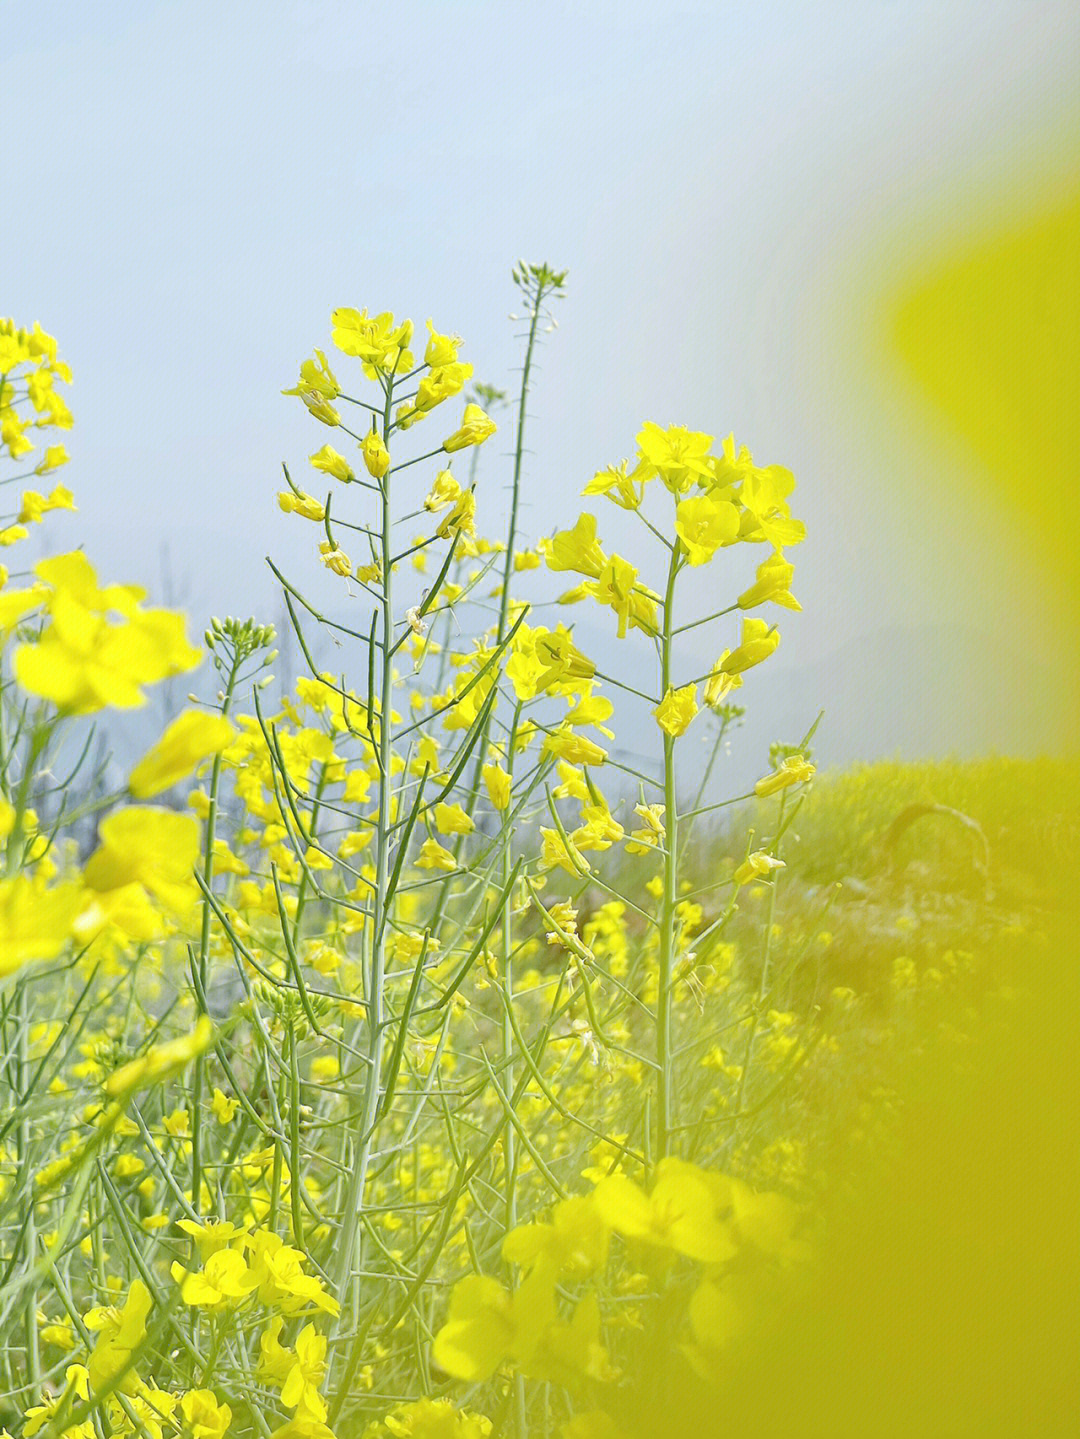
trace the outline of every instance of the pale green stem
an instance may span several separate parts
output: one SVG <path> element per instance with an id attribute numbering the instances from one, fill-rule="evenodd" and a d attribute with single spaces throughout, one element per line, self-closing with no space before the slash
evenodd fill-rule
<path id="1" fill-rule="evenodd" d="M 378 749 L 379 767 L 379 799 L 375 846 L 376 875 L 366 1000 L 367 1058 L 360 1122 L 341 1221 L 340 1242 L 332 1278 L 342 1308 L 338 1323 L 340 1332 L 347 1309 L 344 1299 L 357 1249 L 360 1221 L 380 1098 L 385 1026 L 385 938 L 387 929 L 392 825 L 392 726 L 390 720 L 392 702 L 394 626 L 392 587 L 392 520 L 390 506 L 390 474 L 381 483 L 380 557 L 382 573 L 381 623 L 382 664 L 380 681 Z M 388 446 L 391 432 L 393 379 L 387 376 L 383 417 L 383 440 Z"/>
<path id="2" fill-rule="evenodd" d="M 211 890 L 214 874 L 214 848 L 223 757 L 219 754 L 214 757 L 210 783 L 207 816 L 205 826 L 202 875 L 204 890 L 198 957 L 197 961 L 200 984 L 198 1000 L 206 997 L 208 985 L 211 921 L 211 907 L 206 895 Z M 200 1194 L 202 1183 L 202 1102 L 205 1085 L 206 1058 L 200 1054 L 195 1061 L 193 1080 L 192 1122 L 192 1169 L 191 1202 L 196 1212 L 201 1212 Z M 234 662 L 230 667 L 221 713 L 226 718 L 230 711 L 240 666 L 234 651 Z"/>
<path id="3" fill-rule="evenodd" d="M 665 849 L 661 911 L 656 1037 L 657 1087 L 655 1163 L 668 1155 L 673 1127 L 674 1061 L 672 1027 L 672 1012 L 675 948 L 675 910 L 678 887 L 677 853 L 678 849 L 678 826 L 674 737 L 665 731 L 663 741 L 666 845 Z M 671 687 L 671 667 L 675 584 L 680 564 L 679 551 L 676 547 L 671 554 L 664 606 L 664 621 L 661 639 L 661 694 L 665 697 Z"/>

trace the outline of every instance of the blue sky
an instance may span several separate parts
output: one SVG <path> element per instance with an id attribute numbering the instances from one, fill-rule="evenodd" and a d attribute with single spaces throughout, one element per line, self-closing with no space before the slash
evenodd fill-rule
<path id="1" fill-rule="evenodd" d="M 315 344 L 327 346 L 333 306 L 385 308 L 462 333 L 477 378 L 510 388 L 520 356 L 509 268 L 520 255 L 570 271 L 557 331 L 546 338 L 531 411 L 524 525 L 529 539 L 576 518 L 580 488 L 596 469 L 629 453 L 644 418 L 744 439 L 762 462 L 789 465 L 810 538 L 793 556 L 803 615 L 782 617 L 785 644 L 747 696 L 752 769 L 775 729 L 827 705 L 820 754 L 836 760 L 940 750 L 947 734 L 961 753 L 1011 746 L 1020 697 L 1001 707 L 1002 673 L 1043 676 L 1054 656 L 1040 653 L 1031 583 L 1038 557 L 1018 557 L 990 520 L 973 525 L 968 499 L 975 459 L 936 452 L 933 422 L 880 361 L 875 298 L 917 264 L 923 235 L 977 228 L 1018 184 L 1042 196 L 1067 183 L 1079 121 L 1080 11 L 1066 3 L 671 4 L 595 4 L 138 3 L 45 3 L 5 6 L 1 69 L 8 159 L 0 311 L 54 332 L 75 372 L 69 471 L 80 513 L 54 518 L 49 541 L 84 545 L 104 576 L 162 589 L 162 544 L 197 629 L 209 613 L 280 613 L 266 553 L 297 579 L 314 576 L 312 530 L 274 506 L 282 459 L 302 477 L 307 455 L 331 437 L 281 394 Z M 510 445 L 509 421 L 483 454 L 481 516 L 498 534 Z M 1057 745 L 1053 706 L 1031 706 L 1028 747 Z M 942 466 L 939 499 L 929 511 L 911 471 Z M 616 514 L 602 532 L 610 546 L 626 538 Z M 958 690 L 955 657 L 961 650 L 972 677 Z"/>

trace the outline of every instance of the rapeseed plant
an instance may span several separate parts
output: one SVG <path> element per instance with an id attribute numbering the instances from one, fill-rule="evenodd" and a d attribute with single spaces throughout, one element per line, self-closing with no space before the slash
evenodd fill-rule
<path id="1" fill-rule="evenodd" d="M 711 769 L 741 711 L 730 700 L 781 642 L 762 606 L 794 609 L 792 475 L 704 432 L 643 422 L 631 456 L 594 473 L 582 493 L 636 518 L 642 553 L 609 553 L 595 512 L 547 535 L 524 534 L 525 423 L 536 357 L 566 275 L 523 262 L 513 270 L 526 321 L 504 538 L 483 538 L 491 507 L 486 451 L 505 395 L 474 380 L 461 337 L 428 324 L 422 354 L 410 319 L 342 307 L 329 317 L 333 362 L 318 348 L 289 391 L 335 439 L 312 451 L 310 493 L 285 470 L 278 511 L 314 525 L 310 580 L 277 575 L 306 672 L 287 690 L 272 680 L 275 632 L 253 620 L 213 619 L 196 647 L 181 615 L 150 607 L 138 586 L 103 584 L 81 551 L 52 556 L 0 590 L 3 728 L 0 732 L 0 1077 L 8 1096 L 0 1121 L 0 1419 L 18 1435 L 294 1439 L 535 1434 L 585 1439 L 656 1432 L 666 1385 L 722 1386 L 812 1274 L 822 1246 L 817 1204 L 841 1155 L 878 1141 L 903 1103 L 879 1048 L 908 1045 L 929 1022 L 949 1051 L 966 1052 L 980 987 L 1005 994 L 1015 918 L 970 949 L 912 900 L 890 910 L 877 983 L 856 975 L 835 886 L 871 845 L 902 857 L 901 801 L 1002 836 L 973 806 L 956 769 L 913 776 L 894 766 L 821 784 L 807 735 L 779 745 L 749 794 L 707 804 Z M 0 322 L 0 432 L 9 462 L 32 455 L 35 431 L 72 425 L 55 387 L 72 379 L 49 335 Z M 209 659 L 213 694 L 175 716 L 114 792 L 89 766 L 95 714 L 145 705 L 148 689 Z M 605 672 L 566 622 L 514 591 L 572 574 L 560 606 L 594 605 L 616 641 L 639 647 L 632 686 Z M 656 726 L 657 765 L 632 769 L 618 743 L 621 695 L 646 704 Z M 24 492 L 0 538 L 15 556 L 28 527 L 75 503 L 62 486 Z M 683 614 L 700 572 L 732 562 L 731 602 L 704 615 Z M 733 570 L 743 544 L 768 550 L 741 594 Z M 676 643 L 693 631 L 705 671 L 682 673 Z M 684 760 L 687 734 L 713 734 L 708 765 Z M 353 675 L 327 667 L 327 640 L 360 660 Z M 66 450 L 51 445 L 24 480 L 64 464 Z"/>

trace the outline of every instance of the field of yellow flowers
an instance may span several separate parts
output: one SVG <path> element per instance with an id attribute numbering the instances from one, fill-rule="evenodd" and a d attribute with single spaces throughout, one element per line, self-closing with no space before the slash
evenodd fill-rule
<path id="1" fill-rule="evenodd" d="M 321 428 L 303 484 L 286 467 L 277 505 L 310 530 L 312 557 L 342 588 L 334 619 L 302 576 L 277 575 L 307 673 L 286 692 L 273 680 L 274 630 L 253 620 L 214 619 L 198 644 L 184 615 L 155 607 L 141 588 L 100 578 L 81 550 L 19 566 L 19 541 L 74 495 L 54 474 L 66 461 L 68 370 L 49 334 L 0 320 L 0 428 L 12 493 L 1 589 L 0 835 L 0 1428 L 9 1436 L 282 1439 L 521 1436 L 598 1439 L 657 1434 L 922 1434 L 1070 1432 L 1077 1253 L 1071 1226 L 1075 1146 L 1058 1117 L 1071 1083 L 1069 942 L 1060 899 L 1080 856 L 1080 766 L 1062 761 L 879 765 L 819 776 L 809 734 L 774 748 L 752 792 L 707 804 L 709 774 L 679 761 L 685 733 L 710 727 L 717 755 L 781 637 L 774 615 L 795 608 L 793 475 L 726 438 L 645 421 L 625 458 L 583 477 L 584 509 L 547 537 L 521 535 L 518 514 L 531 364 L 565 276 L 523 263 L 513 273 L 527 317 L 506 534 L 484 539 L 476 463 L 505 395 L 473 381 L 460 336 L 345 307 L 331 315 L 332 361 L 317 349 L 291 390 Z M 199 689 L 114 792 L 96 765 L 90 720 L 181 674 Z M 605 672 L 574 641 L 573 605 L 605 610 L 613 643 L 636 647 L 635 687 Z M 612 743 L 625 697 L 652 709 L 656 763 L 631 769 Z M 707 673 L 676 673 L 676 641 L 691 628 L 717 636 Z M 640 552 L 628 558 L 604 547 L 606 506 L 640 521 Z M 326 634 L 346 642 L 350 673 L 321 669 L 313 654 Z M 540 600 L 515 599 L 530 570 L 557 578 Z M 708 612 L 687 612 L 687 594 L 717 596 Z"/>

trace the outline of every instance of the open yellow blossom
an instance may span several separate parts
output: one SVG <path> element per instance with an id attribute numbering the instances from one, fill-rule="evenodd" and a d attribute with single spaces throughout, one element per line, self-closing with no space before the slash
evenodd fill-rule
<path id="1" fill-rule="evenodd" d="M 231 1424 L 232 1412 L 229 1404 L 219 1404 L 212 1390 L 199 1389 L 189 1391 L 180 1399 L 180 1408 L 193 1439 L 222 1439 Z"/>
<path id="2" fill-rule="evenodd" d="M 449 805 L 440 801 L 434 808 L 433 817 L 436 829 L 443 834 L 459 834 L 464 835 L 472 833 L 475 828 L 474 822 L 460 803 Z"/>
<path id="3" fill-rule="evenodd" d="M 601 765 L 607 760 L 607 753 L 601 746 L 566 727 L 555 731 L 546 736 L 542 750 L 574 765 Z"/>
<path id="4" fill-rule="evenodd" d="M 299 1408 L 318 1420 L 326 1420 L 327 1411 L 319 1389 L 326 1366 L 327 1338 L 317 1333 L 310 1322 L 297 1335 L 292 1363 L 281 1388 L 281 1402 L 288 1408 Z"/>
<path id="5" fill-rule="evenodd" d="M 728 501 L 709 495 L 697 495 L 680 502 L 676 511 L 675 529 L 686 550 L 690 566 L 699 566 L 709 561 L 719 547 L 735 541 L 739 530 L 739 516 L 735 505 Z"/>
<path id="6" fill-rule="evenodd" d="M 113 811 L 99 825 L 100 845 L 86 864 L 84 875 L 87 888 L 104 893 L 134 883 L 142 885 L 152 896 L 177 913 L 185 913 L 198 895 L 193 874 L 199 851 L 199 827 L 194 817 L 156 806 L 133 806 Z"/>
<path id="7" fill-rule="evenodd" d="M 597 579 L 608 560 L 596 537 L 597 522 L 595 516 L 583 512 L 572 529 L 558 532 L 548 540 L 541 541 L 540 548 L 545 557 L 548 568 L 556 572 L 568 570 Z"/>
<path id="8" fill-rule="evenodd" d="M 329 426 L 334 427 L 340 424 L 340 416 L 331 402 L 339 395 L 340 389 L 336 378 L 330 369 L 324 353 L 320 350 L 314 350 L 315 359 L 305 360 L 301 365 L 299 382 L 294 388 L 283 390 L 282 394 L 299 396 L 313 416 Z"/>
<path id="9" fill-rule="evenodd" d="M 213 1025 L 207 1016 L 203 1015 L 199 1019 L 193 1032 L 150 1048 L 142 1055 L 116 1070 L 106 1081 L 105 1090 L 110 1096 L 122 1098 L 141 1088 L 160 1082 L 181 1070 L 209 1047 L 213 1037 Z"/>
<path id="10" fill-rule="evenodd" d="M 424 506 L 428 511 L 433 512 L 455 503 L 463 491 L 460 485 L 449 469 L 438 471 L 429 493 L 424 502 Z"/>
<path id="11" fill-rule="evenodd" d="M 474 1384 L 490 1377 L 502 1361 L 511 1356 L 525 1365 L 535 1352 L 545 1329 L 555 1318 L 554 1292 L 546 1274 L 536 1269 L 512 1295 L 493 1279 L 480 1275 L 469 1275 L 454 1286 L 447 1322 L 436 1335 L 431 1355 L 438 1366 L 452 1376 Z"/>
<path id="12" fill-rule="evenodd" d="M 355 473 L 344 457 L 327 444 L 308 458 L 314 468 L 330 475 L 345 483 L 355 480 Z"/>
<path id="13" fill-rule="evenodd" d="M 696 1166 L 671 1156 L 660 1161 L 656 1169 L 656 1181 L 649 1195 L 624 1175 L 616 1174 L 601 1180 L 594 1192 L 593 1199 L 599 1213 L 605 1222 L 624 1236 L 676 1252 L 707 1263 L 716 1263 L 732 1258 L 737 1251 L 729 1227 L 719 1219 L 717 1198 L 705 1174 Z"/>
<path id="14" fill-rule="evenodd" d="M 769 601 L 793 610 L 801 610 L 801 606 L 789 590 L 795 567 L 784 559 L 782 552 L 776 551 L 757 568 L 757 581 L 738 597 L 738 606 L 745 610 Z"/>
<path id="15" fill-rule="evenodd" d="M 541 862 L 543 869 L 561 868 L 575 877 L 592 872 L 591 867 L 577 848 L 572 838 L 561 834 L 557 829 L 541 828 L 540 832 L 543 843 Z"/>
<path id="16" fill-rule="evenodd" d="M 70 458 L 64 445 L 47 446 L 44 458 L 35 467 L 34 474 L 43 475 L 69 462 Z"/>
<path id="17" fill-rule="evenodd" d="M 141 1279 L 135 1279 L 130 1287 L 127 1299 L 122 1309 L 106 1306 L 94 1308 L 83 1317 L 86 1328 L 99 1334 L 87 1363 L 91 1386 L 96 1391 L 119 1380 L 130 1370 L 132 1353 L 146 1334 L 146 1321 L 153 1304 L 151 1294 Z M 131 1384 L 121 1383 L 122 1388 L 127 1389 Z"/>
<path id="18" fill-rule="evenodd" d="M 408 319 L 395 326 L 392 312 L 384 312 L 370 318 L 366 308 L 360 311 L 346 307 L 340 307 L 331 312 L 332 341 L 342 353 L 360 359 L 365 376 L 373 381 L 380 374 L 406 373 L 414 367 L 413 355 L 409 349 L 414 329 L 412 321 Z"/>
<path id="19" fill-rule="evenodd" d="M 692 483 L 709 476 L 708 455 L 713 442 L 713 436 L 698 432 L 691 432 L 682 426 L 669 426 L 666 430 L 652 422 L 646 422 L 636 438 L 643 469 L 650 475 L 658 475 L 669 490 L 677 494 L 689 488 Z"/>
<path id="20" fill-rule="evenodd" d="M 455 334 L 443 334 L 436 332 L 433 322 L 430 318 L 426 321 L 429 336 L 424 353 L 424 363 L 434 368 L 454 363 L 457 358 L 457 349 L 462 343 L 461 337 Z"/>
<path id="21" fill-rule="evenodd" d="M 226 1248 L 240 1248 L 247 1238 L 247 1231 L 238 1227 L 230 1221 L 208 1220 L 204 1223 L 189 1219 L 177 1220 L 177 1227 L 194 1239 L 203 1263 L 212 1255 Z M 187 1132 L 187 1112 L 182 1110 L 185 1126 L 183 1133 Z"/>
<path id="22" fill-rule="evenodd" d="M 467 535 L 475 534 L 475 520 L 476 502 L 474 493 L 471 489 L 460 493 L 453 505 L 436 529 L 438 537 L 444 539 L 455 533 Z"/>
<path id="23" fill-rule="evenodd" d="M 784 759 L 778 769 L 758 780 L 754 787 L 755 794 L 760 797 L 765 797 L 793 785 L 809 781 L 816 772 L 816 767 L 805 760 L 802 755 L 793 755 Z"/>
<path id="24" fill-rule="evenodd" d="M 465 406 L 462 426 L 443 442 L 442 449 L 448 454 L 470 446 L 481 444 L 496 431 L 496 424 L 479 405 L 470 403 Z"/>
<path id="25" fill-rule="evenodd" d="M 147 799 L 168 789 L 191 773 L 201 761 L 224 750 L 238 733 L 224 716 L 188 708 L 169 725 L 156 743 L 134 767 L 129 778 L 129 790 L 136 799 Z"/>
<path id="26" fill-rule="evenodd" d="M 672 737 L 682 736 L 699 711 L 696 699 L 696 686 L 691 684 L 678 689 L 669 688 L 664 698 L 653 712 L 659 727 Z"/>
<path id="27" fill-rule="evenodd" d="M 703 695 L 706 706 L 716 710 L 723 702 L 729 693 L 743 685 L 741 674 L 728 674 L 722 669 L 723 662 L 730 655 L 730 650 L 724 650 L 714 665 L 704 685 Z"/>
<path id="28" fill-rule="evenodd" d="M 24 689 L 51 701 L 67 713 L 88 714 L 105 707 L 134 708 L 147 702 L 141 687 L 193 668 L 202 661 L 202 653 L 187 643 L 183 614 L 140 607 L 146 592 L 136 586 L 99 587 L 92 567 L 80 551 L 49 558 L 36 566 L 36 573 L 54 592 L 45 598 L 51 621 L 36 642 L 21 645 L 15 650 L 14 665 L 17 680 Z M 114 611 L 122 617 L 118 623 L 110 617 Z"/>
<path id="29" fill-rule="evenodd" d="M 755 879 L 767 877 L 775 869 L 785 867 L 785 863 L 764 851 L 754 851 L 747 858 L 734 872 L 732 879 L 736 885 L 742 886 Z"/>
<path id="30" fill-rule="evenodd" d="M 473 373 L 473 365 L 457 362 L 452 362 L 434 368 L 420 380 L 415 398 L 411 404 L 402 405 L 396 413 L 396 424 L 405 430 L 440 404 L 459 393 Z"/>
<path id="31" fill-rule="evenodd" d="M 626 853 L 633 855 L 645 854 L 655 849 L 666 837 L 666 830 L 664 822 L 665 806 L 659 803 L 635 805 L 634 812 L 643 822 L 641 826 L 632 831 L 631 839 L 626 846 Z"/>
<path id="32" fill-rule="evenodd" d="M 49 889 L 36 879 L 22 873 L 0 881 L 0 980 L 29 962 L 50 960 L 60 953 L 70 938 L 78 915 L 86 903 L 81 883 L 73 880 Z"/>
<path id="33" fill-rule="evenodd" d="M 639 508 L 643 497 L 644 483 L 654 473 L 647 464 L 640 463 L 633 472 L 628 472 L 628 462 L 624 460 L 617 466 L 612 466 L 595 474 L 593 479 L 582 490 L 585 495 L 602 494 L 623 509 L 634 510 Z"/>
<path id="34" fill-rule="evenodd" d="M 743 621 L 741 645 L 721 659 L 719 666 L 722 674 L 737 675 L 767 659 L 775 650 L 780 642 L 780 634 L 764 620 L 747 616 Z"/>
<path id="35" fill-rule="evenodd" d="M 17 520 L 20 525 L 39 522 L 43 514 L 59 509 L 75 510 L 74 498 L 71 491 L 63 485 L 57 485 L 47 497 L 32 491 L 24 491 Z"/>
<path id="36" fill-rule="evenodd" d="M 220 1124 L 227 1125 L 232 1121 L 239 1107 L 239 1101 L 235 1098 L 226 1096 L 220 1088 L 214 1087 L 211 1105 L 211 1110 Z"/>
<path id="37" fill-rule="evenodd" d="M 424 841 L 416 861 L 417 867 L 423 869 L 440 869 L 449 872 L 455 870 L 457 866 L 457 862 L 452 852 L 448 850 L 431 837 Z"/>
<path id="38" fill-rule="evenodd" d="M 640 629 L 647 634 L 656 634 L 657 597 L 638 582 L 638 570 L 616 553 L 606 562 L 595 582 L 586 582 L 585 591 L 602 604 L 609 605 L 618 616 L 617 638 L 624 638 L 628 627 Z"/>

